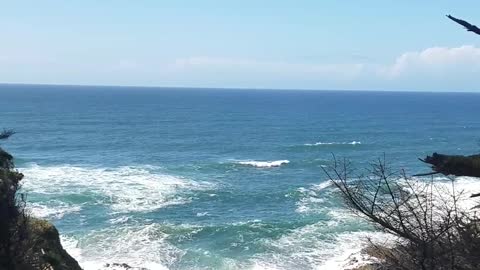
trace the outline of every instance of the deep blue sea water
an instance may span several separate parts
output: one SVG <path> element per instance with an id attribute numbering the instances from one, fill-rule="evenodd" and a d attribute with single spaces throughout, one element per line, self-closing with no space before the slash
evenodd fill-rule
<path id="1" fill-rule="evenodd" d="M 104 264 L 114 262 L 160 269 L 330 269 L 360 246 L 360 239 L 372 230 L 367 224 L 344 209 L 337 194 L 322 172 L 322 167 L 331 163 L 332 155 L 349 158 L 360 168 L 384 155 L 393 168 L 404 168 L 411 173 L 428 172 L 428 168 L 416 159 L 435 152 L 458 154 L 476 154 L 480 148 L 480 94 L 466 93 L 445 93 L 243 90 L 57 86 L 0 85 L 0 126 L 19 132 L 1 146 L 15 155 L 18 169 L 25 174 L 24 187 L 33 214 L 51 220 L 60 230 L 64 244 L 86 269 L 101 269 Z"/>

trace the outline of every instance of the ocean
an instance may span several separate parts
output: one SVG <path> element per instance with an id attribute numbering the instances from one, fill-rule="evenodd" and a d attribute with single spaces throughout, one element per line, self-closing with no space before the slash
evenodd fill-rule
<path id="1" fill-rule="evenodd" d="M 133 266 L 155 269 L 336 269 L 362 247 L 366 236 L 381 237 L 367 222 L 345 209 L 338 194 L 321 169 L 332 163 L 332 155 L 349 159 L 360 170 L 384 155 L 391 168 L 404 169 L 410 174 L 429 172 L 429 168 L 416 159 L 435 152 L 453 154 L 474 154 L 480 151 L 480 94 L 458 93 L 272 90 L 192 89 L 62 86 L 0 85 L 0 128 L 13 129 L 18 133 L 0 145 L 14 155 L 18 170 L 25 174 L 22 190 L 28 195 L 28 207 L 33 215 L 52 221 L 60 231 L 65 248 L 88 270 L 104 269 L 106 263 L 126 263 Z"/>

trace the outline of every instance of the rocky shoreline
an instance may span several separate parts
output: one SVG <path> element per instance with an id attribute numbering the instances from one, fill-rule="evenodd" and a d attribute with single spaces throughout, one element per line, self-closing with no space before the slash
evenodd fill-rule
<path id="1" fill-rule="evenodd" d="M 45 220 L 29 218 L 28 227 L 30 240 L 32 243 L 32 249 L 26 260 L 29 264 L 26 269 L 72 270 L 80 270 L 82 269 L 76 260 L 66 252 L 61 243 L 58 231 L 53 224 Z"/>

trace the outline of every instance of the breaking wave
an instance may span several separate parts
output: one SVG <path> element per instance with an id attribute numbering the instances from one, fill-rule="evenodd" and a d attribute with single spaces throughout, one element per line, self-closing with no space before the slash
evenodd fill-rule
<path id="1" fill-rule="evenodd" d="M 368 238 L 375 242 L 382 243 L 390 242 L 388 234 L 380 232 L 369 231 L 366 225 L 362 228 L 356 217 L 345 212 L 328 221 L 322 221 L 295 229 L 279 238 L 278 239 L 266 240 L 264 244 L 267 252 L 256 257 L 253 261 L 254 269 L 321 269 L 325 270 L 338 269 L 353 269 L 353 266 L 360 266 L 370 261 L 370 258 L 361 256 L 361 250 L 368 245 Z M 331 229 L 335 226 L 335 230 Z"/>
<path id="2" fill-rule="evenodd" d="M 290 163 L 290 161 L 289 160 L 285 160 L 267 161 L 255 161 L 251 160 L 253 161 L 240 161 L 236 163 L 238 164 L 251 166 L 259 168 L 266 168 L 279 167 L 286 164 Z"/>
<path id="3" fill-rule="evenodd" d="M 81 266 L 86 270 L 94 270 L 113 269 L 105 266 L 106 264 L 121 263 L 125 263 L 133 267 L 139 267 L 151 270 L 162 270 L 166 269 L 183 256 L 185 252 L 172 245 L 167 241 L 168 235 L 162 231 L 161 226 L 157 224 L 151 224 L 149 225 L 136 226 L 128 225 L 122 226 L 116 225 L 116 227 L 91 232 L 86 235 L 74 238 L 75 237 L 62 236 L 62 244 L 69 254 L 76 258 Z"/>
<path id="4" fill-rule="evenodd" d="M 28 208 L 31 213 L 35 216 L 39 218 L 60 219 L 64 217 L 64 215 L 79 212 L 81 209 L 81 205 L 75 205 L 63 202 L 56 200 L 41 203 L 37 202 L 28 203 Z"/>
<path id="5" fill-rule="evenodd" d="M 299 199 L 296 204 L 296 212 L 305 214 L 310 213 L 320 213 L 325 211 L 326 207 L 326 202 L 332 199 L 330 196 L 332 189 L 332 181 L 326 181 L 319 184 L 313 185 L 309 188 L 301 187 L 296 190 L 299 196 Z"/>
<path id="6" fill-rule="evenodd" d="M 60 217 L 65 214 L 80 211 L 83 204 L 97 204 L 106 206 L 114 212 L 124 213 L 129 212 L 146 212 L 172 205 L 188 203 L 191 199 L 189 192 L 196 190 L 212 189 L 212 184 L 205 182 L 197 182 L 181 177 L 164 174 L 151 167 L 90 168 L 71 166 L 43 166 L 34 165 L 19 170 L 25 174 L 23 189 L 34 199 L 35 195 L 43 197 L 41 201 L 32 200 L 31 209 L 33 214 L 40 217 Z M 49 201 L 43 198 L 51 198 Z M 76 203 L 81 200 L 84 203 Z"/>
<path id="7" fill-rule="evenodd" d="M 358 145 L 363 144 L 359 141 L 353 141 L 349 142 L 323 142 L 309 143 L 303 144 L 306 146 L 313 146 L 330 145 Z"/>

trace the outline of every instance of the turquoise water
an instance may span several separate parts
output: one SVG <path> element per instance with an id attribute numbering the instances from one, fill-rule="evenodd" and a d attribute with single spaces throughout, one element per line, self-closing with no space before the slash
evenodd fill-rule
<path id="1" fill-rule="evenodd" d="M 60 230 L 64 244 L 86 269 L 101 269 L 105 263 L 117 262 L 154 269 L 330 269 L 359 247 L 364 236 L 371 235 L 371 228 L 343 208 L 336 192 L 325 178 L 321 167 L 329 164 L 332 154 L 350 159 L 360 168 L 384 154 L 395 168 L 406 168 L 411 174 L 429 171 L 417 159 L 435 151 L 454 154 L 478 153 L 480 128 L 480 94 L 371 92 L 175 89 L 55 86 L 24 86 L 0 85 L 1 126 L 19 132 L 2 146 L 15 155 L 18 169 L 25 174 L 24 189 L 28 194 L 32 214 L 51 220 Z"/>

